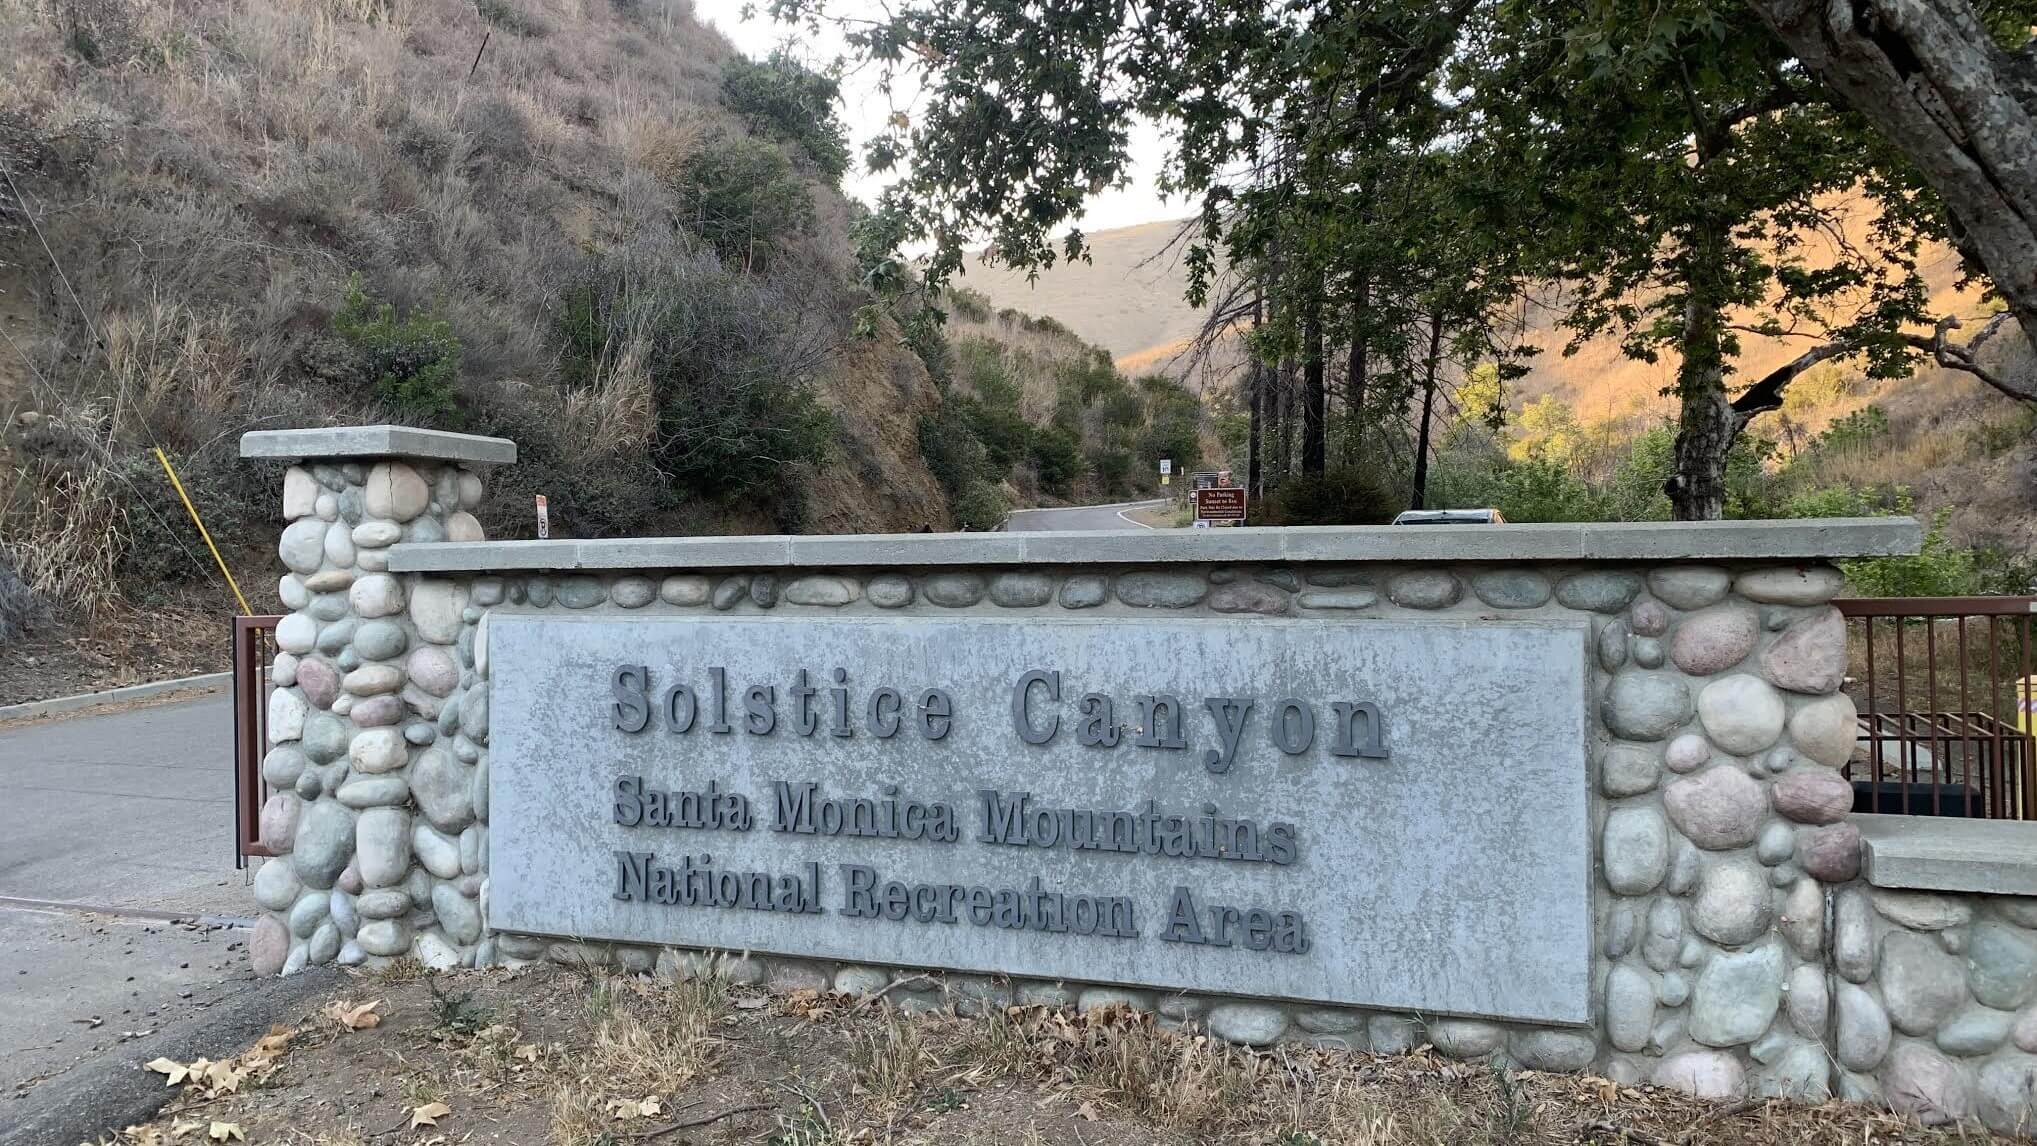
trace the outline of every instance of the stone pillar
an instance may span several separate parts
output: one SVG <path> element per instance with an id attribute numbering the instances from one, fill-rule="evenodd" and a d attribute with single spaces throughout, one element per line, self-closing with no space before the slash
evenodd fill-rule
<path id="1" fill-rule="evenodd" d="M 248 949 L 257 974 L 288 973 L 320 963 L 357 964 L 413 952 L 439 965 L 474 964 L 481 935 L 484 841 L 473 810 L 487 783 L 478 745 L 459 729 L 459 697 L 473 680 L 465 585 L 449 579 L 423 580 L 387 572 L 390 545 L 484 540 L 473 510 L 483 498 L 481 467 L 515 461 L 515 445 L 507 440 L 389 426 L 251 432 L 242 437 L 241 456 L 291 461 L 283 484 L 280 599 L 290 611 L 277 627 L 263 777 L 273 791 L 260 812 L 260 837 L 279 854 L 261 864 L 253 889 L 263 911 Z"/>

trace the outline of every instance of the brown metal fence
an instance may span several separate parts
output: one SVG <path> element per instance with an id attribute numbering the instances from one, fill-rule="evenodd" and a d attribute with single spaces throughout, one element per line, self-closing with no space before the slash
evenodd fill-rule
<path id="1" fill-rule="evenodd" d="M 1860 711 L 1860 741 L 1844 773 L 1855 785 L 1855 811 L 2001 819 L 2037 819 L 2037 742 L 2032 741 L 2033 642 L 2037 642 L 2037 597 L 1971 597 L 1963 598 L 1860 598 L 1835 601 L 1848 625 L 1849 673 L 1847 687 Z"/>
<path id="2" fill-rule="evenodd" d="M 259 813 L 269 793 L 260 771 L 267 740 L 266 718 L 269 692 L 269 668 L 275 656 L 274 632 L 281 616 L 238 616 L 232 619 L 232 667 L 235 758 L 236 868 L 242 867 L 248 857 L 271 857 L 275 852 L 260 840 Z"/>

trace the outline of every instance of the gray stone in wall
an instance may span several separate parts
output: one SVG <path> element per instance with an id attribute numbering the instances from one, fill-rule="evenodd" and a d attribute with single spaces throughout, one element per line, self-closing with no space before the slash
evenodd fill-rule
<path id="1" fill-rule="evenodd" d="M 1555 595 L 1560 605 L 1573 609 L 1601 613 L 1616 613 L 1624 609 L 1640 591 L 1643 579 L 1637 574 L 1621 571 L 1593 571 L 1570 575 L 1557 584 Z"/>
<path id="2" fill-rule="evenodd" d="M 610 600 L 619 607 L 628 609 L 643 608 L 657 598 L 658 586 L 648 578 L 640 576 L 626 576 L 617 579 L 609 589 Z"/>
<path id="3" fill-rule="evenodd" d="M 1508 1049 L 1515 1060 L 1528 1069 L 1555 1072 L 1578 1072 L 1589 1068 L 1598 1053 L 1597 1040 L 1587 1032 L 1540 1029 L 1515 1031 L 1509 1042 Z"/>
<path id="4" fill-rule="evenodd" d="M 838 607 L 848 605 L 859 598 L 861 591 L 856 581 L 846 577 L 822 574 L 814 574 L 796 578 L 785 586 L 781 597 L 788 604 L 810 607 Z"/>
<path id="5" fill-rule="evenodd" d="M 1366 1028 L 1368 1042 L 1375 1053 L 1388 1054 L 1403 1054 L 1413 1049 L 1420 1037 L 1420 1029 L 1417 1023 L 1405 1017 L 1394 1015 L 1379 1014 L 1368 1017 Z"/>
<path id="6" fill-rule="evenodd" d="M 1277 587 L 1257 581 L 1240 581 L 1218 587 L 1207 599 L 1209 609 L 1219 613 L 1252 613 L 1266 615 L 1277 615 L 1286 612 L 1289 606 L 1289 596 Z"/>
<path id="7" fill-rule="evenodd" d="M 253 884 L 254 898 L 260 906 L 272 911 L 286 911 L 297 899 L 303 888 L 303 883 L 297 876 L 291 863 L 287 857 L 264 860 L 257 871 Z"/>
<path id="8" fill-rule="evenodd" d="M 902 608 L 913 603 L 914 592 L 911 580 L 902 574 L 886 573 L 871 578 L 865 588 L 865 595 L 873 606 L 888 609 Z"/>
<path id="9" fill-rule="evenodd" d="M 1462 585 L 1451 573 L 1440 569 L 1416 569 L 1393 575 L 1387 583 L 1387 595 L 1393 602 L 1406 608 L 1425 609 L 1440 609 L 1455 604 L 1462 596 Z"/>
<path id="10" fill-rule="evenodd" d="M 1638 928 L 1636 920 L 1634 902 L 1626 900 L 1620 900 L 1613 903 L 1601 917 L 1601 951 L 1607 958 L 1616 959 L 1624 956 L 1633 948 Z"/>
<path id="11" fill-rule="evenodd" d="M 1727 1047 L 1751 1041 L 1766 1030 L 1780 1006 L 1786 963 L 1781 947 L 1771 942 L 1748 950 L 1717 952 L 1706 962 L 1694 985 L 1690 1005 L 1689 1036 L 1712 1047 Z"/>
<path id="12" fill-rule="evenodd" d="M 876 968 L 850 965 L 837 969 L 832 984 L 833 990 L 840 993 L 858 996 L 874 995 L 889 985 L 889 975 L 884 971 Z"/>
<path id="13" fill-rule="evenodd" d="M 981 601 L 985 592 L 984 579 L 976 573 L 945 572 L 930 575 L 923 580 L 920 587 L 921 595 L 930 603 L 947 608 L 957 608 L 975 605 Z"/>
<path id="14" fill-rule="evenodd" d="M 1665 566 L 1651 570 L 1647 575 L 1648 588 L 1655 597 L 1673 608 L 1688 611 L 1703 608 L 1725 598 L 1733 579 L 1727 571 L 1716 566 Z"/>
<path id="15" fill-rule="evenodd" d="M 1665 662 L 1665 652 L 1660 641 L 1656 638 L 1635 636 L 1630 641 L 1631 658 L 1638 667 L 1651 670 L 1661 668 Z"/>
<path id="16" fill-rule="evenodd" d="M 1683 910 L 1675 900 L 1665 897 L 1656 899 L 1649 907 L 1646 923 L 1646 933 L 1642 943 L 1643 959 L 1650 967 L 1658 971 L 1666 971 L 1675 965 L 1685 939 Z"/>
<path id="17" fill-rule="evenodd" d="M 452 879 L 461 875 L 457 842 L 423 823 L 415 824 L 412 834 L 412 848 L 420 865 L 431 874 L 442 879 Z"/>
<path id="18" fill-rule="evenodd" d="M 1628 629 L 1623 621 L 1615 619 L 1606 622 L 1601 626 L 1595 639 L 1600 667 L 1607 673 L 1615 672 L 1626 664 L 1628 657 Z"/>
<path id="19" fill-rule="evenodd" d="M 715 584 L 711 598 L 711 604 L 714 609 L 723 611 L 733 608 L 748 597 L 749 579 L 747 575 L 740 574 L 724 578 Z"/>
<path id="20" fill-rule="evenodd" d="M 1980 1067 L 1975 1090 L 1976 1111 L 1985 1126 L 2000 1134 L 2026 1136 L 2037 1126 L 2037 1057 L 2017 1054 L 1999 1056 Z"/>
<path id="21" fill-rule="evenodd" d="M 1437 1051 L 1447 1057 L 1460 1060 L 1481 1059 L 1499 1051 L 1506 1043 L 1506 1030 L 1494 1023 L 1468 1019 L 1440 1019 L 1429 1023 L 1427 1030 L 1428 1036 Z"/>
<path id="22" fill-rule="evenodd" d="M 1696 845 L 1707 850 L 1731 850 L 1754 843 L 1769 805 L 1763 788 L 1735 766 L 1719 764 L 1703 772 L 1676 780 L 1664 787 L 1664 806 L 1678 829 Z"/>
<path id="23" fill-rule="evenodd" d="M 1809 878 L 1798 878 L 1792 884 L 1784 900 L 1778 920 L 1778 929 L 1799 957 L 1805 959 L 1818 959 L 1823 949 L 1825 902 L 1823 890 L 1817 881 Z"/>
<path id="24" fill-rule="evenodd" d="M 1647 1045 L 1654 1026 L 1657 995 L 1655 984 L 1646 973 L 1621 963 L 1611 969 L 1606 979 L 1604 1017 L 1607 1037 L 1615 1048 L 1625 1051 L 1638 1051 Z"/>
<path id="25" fill-rule="evenodd" d="M 682 607 L 699 606 L 708 602 L 711 590 L 711 583 L 707 577 L 699 574 L 677 574 L 664 577 L 660 582 L 658 590 L 659 599 L 670 605 Z"/>
<path id="26" fill-rule="evenodd" d="M 778 601 L 779 589 L 777 574 L 766 572 L 760 572 L 751 576 L 748 588 L 748 595 L 751 602 L 760 608 L 767 609 L 774 607 Z"/>
<path id="27" fill-rule="evenodd" d="M 1230 1043 L 1249 1046 L 1267 1046 L 1279 1041 L 1290 1026 L 1285 1012 L 1276 1006 L 1251 1003 L 1224 1003 L 1211 1008 L 1204 1021 L 1212 1033 Z"/>
<path id="28" fill-rule="evenodd" d="M 1189 607 L 1203 600 L 1208 591 L 1208 586 L 1202 577 L 1194 573 L 1168 570 L 1141 570 L 1121 574 L 1117 577 L 1114 588 L 1119 601 L 1131 607 L 1176 609 Z"/>
<path id="29" fill-rule="evenodd" d="M 1301 593 L 1296 602 L 1303 608 L 1352 610 L 1370 608 L 1378 603 L 1380 597 L 1376 589 L 1362 586 L 1311 589 Z"/>
<path id="30" fill-rule="evenodd" d="M 1600 762 L 1600 789 L 1608 797 L 1623 798 L 1641 794 L 1652 790 L 1658 782 L 1661 769 L 1660 751 L 1651 746 L 1616 742 L 1605 749 Z"/>
<path id="31" fill-rule="evenodd" d="M 1750 600 L 1766 604 L 1801 606 L 1820 604 L 1834 597 L 1844 587 L 1844 575 L 1828 564 L 1758 569 L 1740 574 L 1734 582 L 1734 590 Z"/>
<path id="32" fill-rule="evenodd" d="M 2011 1013 L 1978 1006 L 1969 1006 L 1955 1013 L 1938 1028 L 1934 1040 L 1939 1049 L 1957 1057 L 1973 1057 L 1988 1054 L 2002 1047 L 2008 1040 L 2015 1016 Z"/>
<path id="33" fill-rule="evenodd" d="M 1879 1002 L 1861 986 L 1843 982 L 1838 988 L 1836 998 L 1835 1053 L 1842 1064 L 1856 1071 L 1872 1071 L 1887 1054 L 1892 1042 L 1892 1032 L 1889 1018 Z"/>
<path id="34" fill-rule="evenodd" d="M 1546 576 L 1532 569 L 1478 571 L 1471 578 L 1472 591 L 1481 601 L 1494 608 L 1511 609 L 1535 608 L 1547 603 L 1551 596 L 1551 587 Z"/>
<path id="35" fill-rule="evenodd" d="M 1875 888 L 1869 894 L 1876 913 L 1909 930 L 1939 931 L 1969 923 L 1973 914 L 1970 902 L 1951 896 L 1925 892 Z"/>
<path id="36" fill-rule="evenodd" d="M 568 576 L 559 583 L 555 597 L 562 607 L 570 609 L 587 609 L 603 603 L 607 598 L 607 591 L 599 580 L 590 576 Z"/>
<path id="37" fill-rule="evenodd" d="M 1746 1090 L 1745 1069 L 1731 1054 L 1721 1051 L 1688 1050 L 1667 1056 L 1660 1060 L 1649 1077 L 1655 1084 L 1676 1089 L 1703 1099 L 1722 1100 L 1740 1097 Z"/>
<path id="38" fill-rule="evenodd" d="M 1847 633 L 1844 619 L 1836 608 L 1828 607 L 1793 624 L 1762 653 L 1761 662 L 1763 675 L 1777 687 L 1797 693 L 1824 694 L 1836 691 L 1843 682 L 1847 666 Z"/>
<path id="39" fill-rule="evenodd" d="M 1767 1065 L 1754 1074 L 1752 1089 L 1755 1096 L 1784 1098 L 1794 1101 L 1816 1104 L 1831 1098 L 1830 1066 L 1825 1050 L 1818 1043 L 1800 1040 L 1789 1040 L 1787 1046 Z"/>
<path id="40" fill-rule="evenodd" d="M 341 803 L 358 810 L 375 807 L 403 805 L 410 799 L 410 785 L 404 776 L 394 774 L 353 776 L 340 786 L 334 795 Z"/>
<path id="41" fill-rule="evenodd" d="M 1964 969 L 1930 937 L 1896 930 L 1883 937 L 1877 975 L 1891 1021 L 1901 1032 L 1916 1036 L 1927 1036 L 1965 1000 Z"/>
<path id="42" fill-rule="evenodd" d="M 1795 850 L 1795 834 L 1791 825 L 1779 820 L 1772 820 L 1763 826 L 1757 839 L 1756 852 L 1759 863 L 1772 868 L 1784 864 L 1792 858 Z"/>
<path id="43" fill-rule="evenodd" d="M 1830 994 L 1825 968 L 1815 963 L 1803 963 L 1792 970 L 1786 983 L 1785 1010 L 1791 1026 L 1800 1034 L 1810 1038 L 1824 1039 L 1830 1011 Z"/>
<path id="44" fill-rule="evenodd" d="M 1928 1126 L 1944 1125 L 1964 1120 L 1973 1113 L 1972 1081 L 1965 1070 L 1929 1045 L 1916 1042 L 1903 1042 L 1893 1049 L 1883 1076 L 1884 1093 L 1890 1107 Z"/>
<path id="45" fill-rule="evenodd" d="M 2014 1011 L 2031 1002 L 2037 995 L 2037 944 L 2028 933 L 1992 920 L 1977 923 L 1970 929 L 1967 946 L 1968 984 L 1975 999 L 1987 1006 Z"/>
<path id="46" fill-rule="evenodd" d="M 1051 575 L 1039 572 L 1020 571 L 996 574 L 991 580 L 987 594 L 993 604 L 1005 608 L 1030 608 L 1047 604 L 1053 597 L 1056 583 Z"/>
<path id="47" fill-rule="evenodd" d="M 1640 895 L 1654 889 L 1666 874 L 1669 856 L 1668 826 L 1657 808 L 1645 807 L 1617 807 L 1607 817 L 1602 839 L 1601 855 L 1607 885 L 1621 895 Z"/>
<path id="48" fill-rule="evenodd" d="M 1857 715 L 1853 700 L 1842 692 L 1797 704 L 1789 719 L 1788 728 L 1792 743 L 1799 752 L 1828 767 L 1840 767 L 1848 761 L 1856 741 Z"/>
<path id="49" fill-rule="evenodd" d="M 1057 599 L 1063 608 L 1078 609 L 1100 606 L 1108 599 L 1109 578 L 1098 574 L 1077 574 L 1067 578 L 1062 585 Z"/>
<path id="50" fill-rule="evenodd" d="M 1771 915 L 1771 892 L 1766 873 L 1760 866 L 1742 859 L 1727 859 L 1710 866 L 1700 879 L 1697 893 L 1691 904 L 1690 923 L 1693 930 L 1711 940 L 1729 946 L 1745 944 L 1769 929 Z"/>
<path id="51" fill-rule="evenodd" d="M 1691 714 L 1691 699 L 1684 681 L 1674 674 L 1634 671 L 1617 673 L 1608 687 L 1602 708 L 1602 715 L 1608 729 L 1623 739 L 1638 741 L 1659 741 L 1688 720 Z"/>
<path id="52" fill-rule="evenodd" d="M 472 900 L 460 895 L 450 884 L 439 884 L 433 891 L 432 901 L 435 914 L 448 937 L 458 943 L 471 944 L 478 941 L 482 934 L 482 919 L 478 905 Z"/>
<path id="53" fill-rule="evenodd" d="M 1749 755 L 1763 751 L 1775 743 L 1782 733 L 1787 713 L 1782 696 L 1768 683 L 1753 675 L 1743 673 L 1720 678 L 1709 683 L 1700 692 L 1697 704 L 1699 718 L 1708 737 L 1724 751 L 1737 755 Z"/>
<path id="54" fill-rule="evenodd" d="M 294 847 L 290 859 L 299 879 L 311 888 L 329 889 L 351 859 L 355 813 L 336 801 L 321 799 L 310 804 L 298 823 Z"/>

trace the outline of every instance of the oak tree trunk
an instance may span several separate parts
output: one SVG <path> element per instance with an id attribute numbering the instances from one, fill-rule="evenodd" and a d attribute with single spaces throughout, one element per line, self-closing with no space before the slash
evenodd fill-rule
<path id="1" fill-rule="evenodd" d="M 2010 51 L 1993 42 L 1968 0 L 1748 0 L 1752 8 L 1814 73 L 1826 82 L 1914 163 L 1945 203 L 1954 219 L 1960 247 L 1984 267 L 2033 346 L 2037 346 L 2037 39 Z M 2025 400 L 2037 400 L 2037 380 L 2019 383 L 2005 391 Z"/>
<path id="2" fill-rule="evenodd" d="M 1428 475 L 1432 419 L 1440 355 L 1440 342 L 1443 323 L 1440 315 L 1431 315 L 1428 352 L 1424 363 L 1423 396 L 1415 450 L 1410 509 L 1418 510 L 1426 508 L 1426 486 Z"/>

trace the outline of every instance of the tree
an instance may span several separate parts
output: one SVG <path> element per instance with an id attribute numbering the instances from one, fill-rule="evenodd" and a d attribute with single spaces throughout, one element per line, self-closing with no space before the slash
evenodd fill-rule
<path id="1" fill-rule="evenodd" d="M 1845 4 L 1816 0 L 1749 0 L 1750 6 L 1808 67 L 1912 162 L 1946 206 L 1960 250 L 1986 271 L 2032 346 L 2037 348 L 2037 37 L 2037 6 L 2018 0 L 1977 11 L 1967 0 L 1864 0 Z M 2037 401 L 2037 378 L 2006 379 L 1978 368 L 1968 355 L 1938 353 L 1943 363 L 1975 373 L 2004 393 L 2024 401 Z"/>

